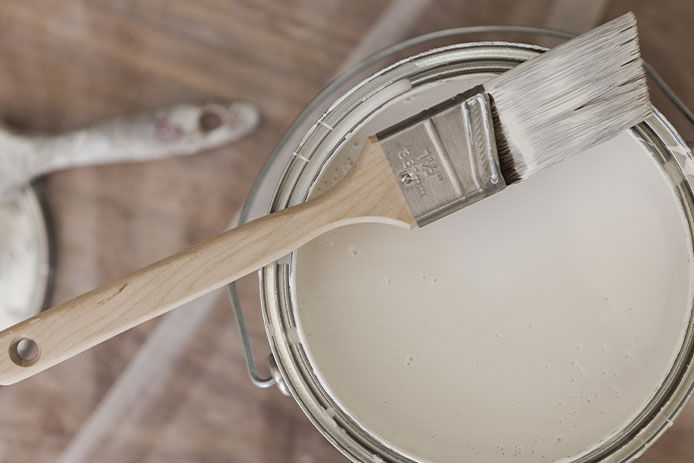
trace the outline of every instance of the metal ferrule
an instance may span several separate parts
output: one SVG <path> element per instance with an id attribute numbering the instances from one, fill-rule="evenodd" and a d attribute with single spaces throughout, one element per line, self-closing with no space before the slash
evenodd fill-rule
<path id="1" fill-rule="evenodd" d="M 500 170 L 494 134 L 489 97 L 481 85 L 412 117 L 381 132 L 376 135 L 419 227 L 434 221 L 503 189 L 506 185 Z"/>

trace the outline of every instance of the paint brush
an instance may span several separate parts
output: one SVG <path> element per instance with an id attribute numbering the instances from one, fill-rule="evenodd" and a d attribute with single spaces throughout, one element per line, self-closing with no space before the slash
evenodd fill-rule
<path id="1" fill-rule="evenodd" d="M 529 177 L 551 165 L 606 140 L 644 120 L 651 111 L 639 50 L 634 16 L 629 13 L 522 64 L 509 71 L 370 137 L 354 167 L 336 187 L 302 204 L 257 219 L 55 307 L 0 333 L 0 345 L 9 355 L 0 358 L 0 384 L 10 384 L 37 373 L 96 344 L 271 263 L 323 233 L 345 225 L 363 222 L 381 222 L 412 228 L 422 226 Z"/>

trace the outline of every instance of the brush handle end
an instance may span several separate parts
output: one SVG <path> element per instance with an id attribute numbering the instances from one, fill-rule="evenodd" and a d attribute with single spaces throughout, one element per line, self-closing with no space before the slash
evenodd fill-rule
<path id="1" fill-rule="evenodd" d="M 376 139 L 369 139 L 356 164 L 343 181 L 321 196 L 301 204 L 257 219 L 136 271 L 125 277 L 102 286 L 43 312 L 0 333 L 0 369 L 0 384 L 9 385 L 36 374 L 128 329 L 169 311 L 193 299 L 273 262 L 326 231 L 342 226 L 362 222 L 379 222 L 408 227 L 415 226 L 415 221 Z"/>

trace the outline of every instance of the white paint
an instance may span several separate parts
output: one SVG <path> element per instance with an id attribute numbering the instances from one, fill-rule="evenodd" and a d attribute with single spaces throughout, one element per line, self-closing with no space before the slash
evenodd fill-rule
<path id="1" fill-rule="evenodd" d="M 24 186 L 33 178 L 51 172 L 76 166 L 154 160 L 179 155 L 191 155 L 206 149 L 218 147 L 235 140 L 246 134 L 257 126 L 260 116 L 257 107 L 252 103 L 238 101 L 225 105 L 216 104 L 198 105 L 179 105 L 101 122 L 82 129 L 54 135 L 30 135 L 11 132 L 0 125 L 0 145 L 4 153 L 0 158 L 0 195 L 7 196 Z M 213 114 L 221 119 L 220 125 L 207 131 L 200 126 L 200 119 L 205 114 Z"/>
<path id="2" fill-rule="evenodd" d="M 0 328 L 5 328 L 32 316 L 42 308 L 48 271 L 48 240 L 41 211 L 33 192 L 26 186 L 30 179 L 52 171 L 82 165 L 92 165 L 116 162 L 153 160 L 175 155 L 191 154 L 236 140 L 257 126 L 259 114 L 255 104 L 239 101 L 227 105 L 211 104 L 201 106 L 179 105 L 133 116 L 113 119 L 84 129 L 55 135 L 30 135 L 15 133 L 0 125 L 0 241 Z M 206 111 L 218 115 L 222 124 L 211 131 L 202 131 L 199 120 Z"/>
<path id="3" fill-rule="evenodd" d="M 48 241 L 41 211 L 37 201 L 31 190 L 23 189 L 5 197 L 0 196 L 0 330 L 9 327 L 37 313 L 41 308 L 47 283 L 48 265 Z"/>
<path id="4" fill-rule="evenodd" d="M 536 175 L 531 179 L 415 232 L 376 224 L 355 225 L 325 235 L 294 253 L 294 292 L 300 337 L 319 378 L 344 410 L 390 446 L 425 462 L 551 462 L 588 450 L 629 422 L 648 402 L 668 372 L 681 344 L 690 313 L 691 247 L 687 226 L 674 191 L 648 152 L 627 132 L 615 139 Z M 339 159 L 323 173 L 318 191 L 330 185 L 346 170 L 366 135 L 453 93 L 451 82 L 403 97 L 377 115 L 343 144 Z M 458 89 L 477 83 L 470 80 L 456 83 Z"/>

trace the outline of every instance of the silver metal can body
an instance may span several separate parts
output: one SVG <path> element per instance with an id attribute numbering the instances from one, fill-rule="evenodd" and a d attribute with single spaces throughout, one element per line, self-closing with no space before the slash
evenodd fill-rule
<path id="1" fill-rule="evenodd" d="M 338 146 L 353 129 L 370 114 L 363 109 L 367 100 L 372 112 L 391 99 L 421 85 L 454 76 L 494 73 L 500 73 L 540 53 L 542 49 L 535 46 L 495 42 L 456 45 L 432 50 L 401 61 L 375 74 L 338 99 L 308 132 L 298 146 L 289 152 L 290 158 L 272 197 L 271 212 L 303 202 L 321 189 L 330 187 L 330 183 L 317 185 L 317 180 L 334 158 Z M 259 275 L 262 308 L 267 334 L 276 364 L 286 387 L 312 422 L 330 442 L 353 461 L 380 461 L 409 462 L 418 460 L 390 447 L 362 427 L 339 406 L 317 376 L 297 334 L 297 320 L 291 292 L 292 278 L 292 255 L 262 269 Z M 683 346 L 668 376 L 650 402 L 628 426 L 593 450 L 572 460 L 576 462 L 603 461 L 631 461 L 642 453 L 672 422 L 691 393 L 693 383 L 694 327 L 690 316 Z M 668 122 L 657 111 L 650 119 L 633 129 L 668 174 L 680 200 L 691 231 L 694 219 L 694 197 L 692 193 L 694 168 L 691 152 Z"/>

